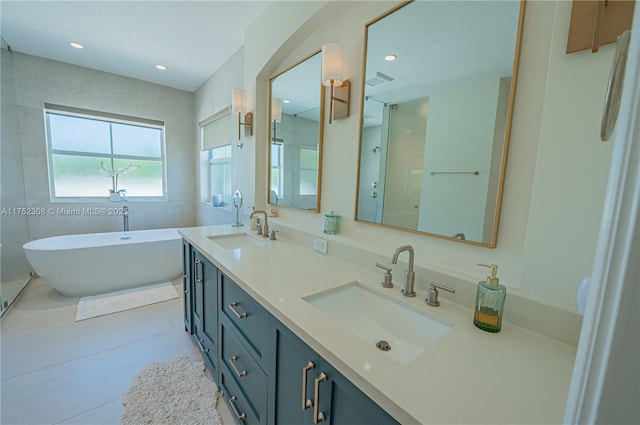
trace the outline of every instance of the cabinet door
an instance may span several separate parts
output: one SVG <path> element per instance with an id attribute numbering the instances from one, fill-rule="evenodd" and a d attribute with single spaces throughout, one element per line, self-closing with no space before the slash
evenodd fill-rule
<path id="1" fill-rule="evenodd" d="M 194 291 L 195 295 L 194 310 L 194 329 L 197 341 L 200 348 L 212 367 L 212 375 L 217 378 L 217 370 L 219 353 L 218 346 L 218 269 L 212 264 L 197 251 L 193 250 L 194 266 L 193 270 L 194 280 Z"/>
<path id="2" fill-rule="evenodd" d="M 276 326 L 276 376 L 275 425 L 298 425 L 318 423 L 336 425 L 397 425 L 398 423 L 387 413 L 313 350 L 279 322 Z"/>
<path id="3" fill-rule="evenodd" d="M 282 425 L 294 425 L 313 424 L 313 417 L 314 381 L 318 374 L 318 367 L 320 363 L 320 357 L 301 340 L 284 327 L 278 324 L 275 334 L 276 346 L 275 386 L 276 390 L 275 405 L 275 424 Z"/>
<path id="4" fill-rule="evenodd" d="M 183 298 L 183 307 L 185 331 L 193 335 L 193 327 L 192 320 L 193 308 L 192 285 L 193 283 L 191 277 L 191 245 L 183 239 L 182 244 L 183 274 L 183 287 L 184 291 Z"/>
<path id="5" fill-rule="evenodd" d="M 336 425 L 395 425 L 399 423 L 394 419 L 353 384 L 325 361 L 320 365 L 320 373 L 324 373 L 326 377 L 318 386 L 318 395 L 319 411 L 324 417 L 325 423 Z"/>
<path id="6" fill-rule="evenodd" d="M 202 283 L 202 261 L 201 256 L 198 251 L 192 248 L 191 250 L 192 278 L 192 303 L 193 301 L 192 310 L 192 320 L 194 331 L 197 329 L 202 329 L 202 321 L 204 305 L 204 291 Z"/>

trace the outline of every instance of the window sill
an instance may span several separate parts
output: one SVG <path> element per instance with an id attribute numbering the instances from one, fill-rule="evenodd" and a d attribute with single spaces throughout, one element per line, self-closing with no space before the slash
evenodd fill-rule
<path id="1" fill-rule="evenodd" d="M 212 202 L 210 201 L 202 201 L 202 204 L 212 208 L 220 209 L 222 210 L 231 212 L 233 209 L 230 204 L 224 204 L 221 206 L 214 206 Z"/>

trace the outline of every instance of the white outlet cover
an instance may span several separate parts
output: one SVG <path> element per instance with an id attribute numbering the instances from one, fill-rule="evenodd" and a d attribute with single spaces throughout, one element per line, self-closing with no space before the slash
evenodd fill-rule
<path id="1" fill-rule="evenodd" d="M 327 252 L 328 244 L 326 240 L 317 238 L 314 238 L 313 243 L 313 249 L 318 252 L 325 254 L 327 254 Z"/>

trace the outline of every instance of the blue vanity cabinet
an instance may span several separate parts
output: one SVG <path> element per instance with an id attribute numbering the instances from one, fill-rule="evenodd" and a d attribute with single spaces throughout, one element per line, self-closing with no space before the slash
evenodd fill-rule
<path id="1" fill-rule="evenodd" d="M 183 296 L 183 307 L 185 331 L 192 335 L 193 331 L 192 317 L 193 313 L 193 294 L 192 296 L 193 286 L 191 268 L 192 261 L 191 256 L 192 249 L 189 243 L 183 239 L 182 244 L 183 278 L 183 287 L 184 291 Z"/>
<path id="2" fill-rule="evenodd" d="M 335 425 L 393 425 L 398 423 L 387 413 L 314 351 L 282 324 L 278 323 L 275 326 L 275 343 L 276 347 L 274 388 L 276 395 L 273 423 L 280 425 L 298 425 L 320 423 Z"/>
<path id="3" fill-rule="evenodd" d="M 185 328 L 193 330 L 194 337 L 203 354 L 210 372 L 222 391 L 222 395 L 238 425 L 301 425 L 318 423 L 336 425 L 394 425 L 396 421 L 276 318 L 248 293 L 191 246 L 183 241 L 183 259 L 185 263 Z"/>
<path id="4" fill-rule="evenodd" d="M 218 269 L 200 253 L 196 250 L 192 248 L 192 255 L 193 307 L 193 313 L 192 318 L 194 331 L 196 342 L 211 367 L 211 372 L 213 377 L 218 379 L 218 361 L 219 355 L 218 332 Z"/>

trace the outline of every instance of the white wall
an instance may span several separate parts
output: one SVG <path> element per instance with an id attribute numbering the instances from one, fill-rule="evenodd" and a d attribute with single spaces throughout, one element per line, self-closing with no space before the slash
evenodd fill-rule
<path id="1" fill-rule="evenodd" d="M 247 34 L 245 48 L 245 82 L 255 105 L 259 123 L 255 138 L 266 141 L 268 137 L 266 118 L 268 107 L 267 78 L 332 40 L 343 44 L 346 74 L 351 80 L 351 117 L 324 126 L 324 164 L 321 215 L 280 208 L 280 218 L 321 232 L 324 213 L 333 210 L 343 216 L 341 236 L 388 252 L 390 258 L 396 246 L 409 243 L 416 249 L 416 260 L 420 265 L 474 281 L 480 280 L 486 272 L 476 267 L 476 263 L 494 263 L 500 266 L 499 275 L 510 291 L 551 304 L 573 309 L 576 289 L 582 277 L 591 271 L 612 146 L 598 142 L 601 107 L 614 49 L 611 45 L 602 47 L 598 53 L 582 52 L 566 55 L 565 51 L 572 2 L 528 1 L 527 5 L 510 146 L 497 247 L 490 249 L 352 222 L 356 187 L 361 99 L 363 36 L 364 24 L 398 2 L 333 2 L 326 4 L 295 2 L 294 13 L 289 14 L 289 2 L 273 2 Z M 256 151 L 256 205 L 265 205 L 266 184 L 259 177 L 266 169 L 266 151 Z"/>
<path id="2" fill-rule="evenodd" d="M 44 121 L 44 102 L 106 112 L 165 121 L 167 186 L 167 201 L 128 201 L 130 212 L 129 221 L 131 230 L 189 226 L 195 224 L 194 193 L 195 179 L 192 143 L 194 138 L 193 111 L 193 94 L 175 89 L 33 56 L 14 53 L 17 100 L 19 112 L 26 199 L 27 207 L 48 208 L 82 208 L 111 207 L 121 205 L 107 202 L 50 203 Z M 123 221 L 121 216 L 70 216 L 50 214 L 43 216 L 29 216 L 30 238 L 35 239 L 55 235 L 115 231 L 122 231 Z"/>
<path id="3" fill-rule="evenodd" d="M 231 93 L 233 88 L 243 88 L 244 49 L 240 48 L 218 70 L 199 87 L 195 93 L 195 112 L 196 122 L 202 121 L 231 104 Z M 203 202 L 208 195 L 208 174 L 206 154 L 201 152 L 201 133 L 198 127 L 194 141 L 194 149 L 196 150 L 195 169 L 199 170 L 199 177 L 197 181 L 197 225 L 229 224 L 235 222 L 235 209 L 231 207 L 215 207 L 209 202 Z M 253 183 L 246 168 L 247 158 L 253 156 L 252 139 L 244 136 L 244 129 L 241 133 L 243 149 L 238 149 L 237 129 L 231 132 L 232 154 L 232 191 L 240 190 L 244 197 L 244 204 L 241 210 L 241 214 L 246 215 L 250 213 L 253 202 Z M 237 124 L 237 116 L 233 115 L 231 119 Z"/>

